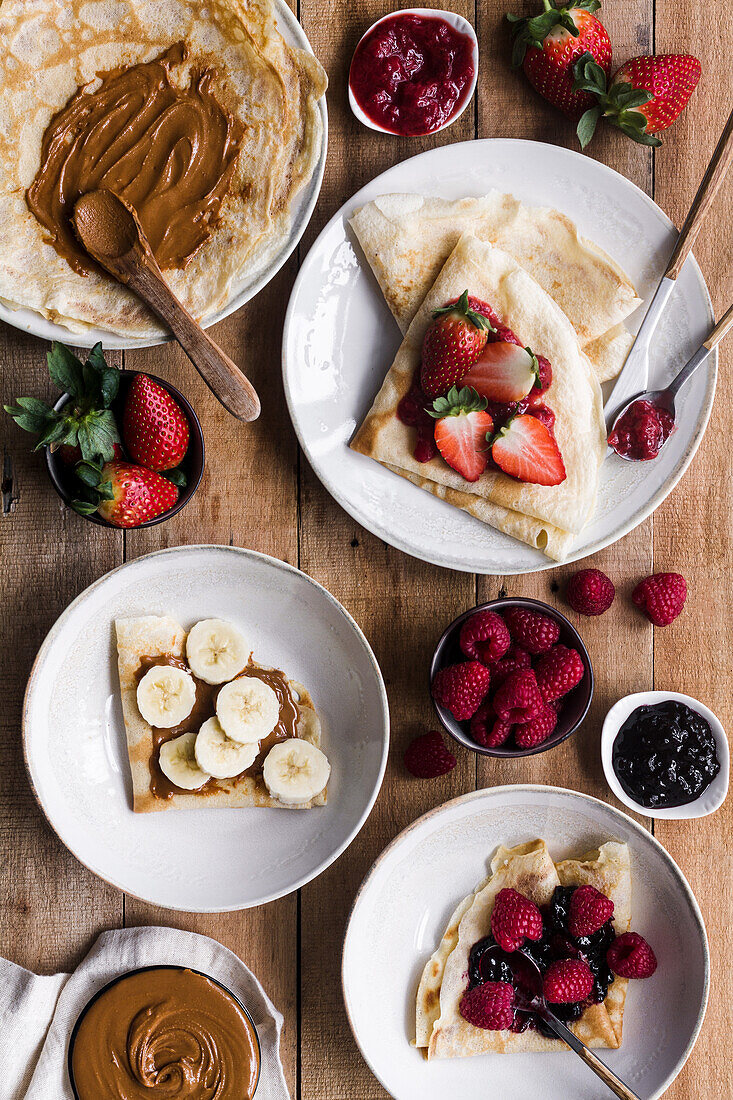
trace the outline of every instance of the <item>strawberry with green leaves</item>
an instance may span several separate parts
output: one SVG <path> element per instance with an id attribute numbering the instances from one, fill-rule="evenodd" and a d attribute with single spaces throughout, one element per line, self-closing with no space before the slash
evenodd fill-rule
<path id="1" fill-rule="evenodd" d="M 542 421 L 527 413 L 513 417 L 494 437 L 491 449 L 491 458 L 504 473 L 523 482 L 548 486 L 561 484 L 567 476 L 561 452 L 551 431 Z"/>
<path id="2" fill-rule="evenodd" d="M 72 506 L 79 514 L 88 515 L 97 512 L 107 523 L 120 528 L 133 528 L 170 510 L 178 500 L 178 489 L 171 479 L 132 463 L 115 460 L 102 465 L 92 462 L 80 462 L 76 468 L 76 475 L 86 488 L 86 499 L 74 501 Z"/>
<path id="3" fill-rule="evenodd" d="M 588 54 L 579 58 L 574 67 L 574 88 L 580 93 L 591 95 L 594 101 L 579 120 L 577 131 L 582 148 L 590 142 L 599 119 L 604 118 L 637 143 L 649 146 L 658 146 L 662 143 L 655 135 L 669 127 L 679 116 L 689 100 L 700 78 L 701 66 L 697 58 L 690 55 L 641 56 L 631 59 L 620 67 L 607 86 L 607 73 L 596 64 L 593 57 Z"/>
<path id="4" fill-rule="evenodd" d="M 512 63 L 515 68 L 522 67 L 527 79 L 537 92 L 575 121 L 595 102 L 591 93 L 574 87 L 573 65 L 580 56 L 588 52 L 606 75 L 610 71 L 612 55 L 611 41 L 606 29 L 594 13 L 600 8 L 599 0 L 580 0 L 565 6 L 552 4 L 550 0 L 543 0 L 544 10 L 532 18 L 524 18 L 508 13 L 507 18 L 513 25 L 514 41 Z"/>
<path id="5" fill-rule="evenodd" d="M 428 413 L 436 420 L 434 432 L 436 446 L 447 464 L 469 482 L 476 482 L 487 467 L 489 454 L 487 435 L 493 431 L 493 421 L 486 409 L 486 399 L 479 396 L 475 390 L 465 387 L 460 390 L 453 386 L 445 397 L 437 397 Z"/>
<path id="6" fill-rule="evenodd" d="M 423 390 L 430 398 L 446 394 L 468 371 L 486 345 L 489 331 L 495 331 L 488 319 L 470 308 L 467 289 L 457 301 L 433 312 L 433 319 L 423 338 L 420 383 Z"/>

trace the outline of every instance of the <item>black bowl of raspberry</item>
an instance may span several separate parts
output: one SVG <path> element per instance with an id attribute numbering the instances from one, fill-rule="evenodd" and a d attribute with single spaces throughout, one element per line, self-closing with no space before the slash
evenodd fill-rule
<path id="1" fill-rule="evenodd" d="M 512 758 L 534 755 L 552 748 L 564 741 L 578 729 L 587 715 L 593 695 L 594 685 L 593 667 L 586 647 L 580 635 L 567 618 L 554 608 L 541 601 L 522 597 L 507 597 L 477 605 L 457 618 L 445 629 L 436 646 L 430 667 L 431 698 L 441 725 L 455 741 L 479 755 Z M 435 698 L 434 687 L 436 675 L 442 670 L 471 660 L 460 644 L 461 629 L 471 618 L 483 612 L 494 612 L 503 619 L 508 611 L 511 617 L 515 608 L 553 621 L 555 634 L 552 648 L 563 647 L 578 654 L 582 663 L 582 676 L 574 687 L 552 703 L 557 712 L 557 720 L 551 733 L 538 743 L 521 747 L 515 738 L 519 726 L 513 726 L 512 732 L 501 745 L 481 744 L 471 732 L 472 719 L 458 720 L 449 709 Z M 482 662 L 493 676 L 481 705 L 491 710 L 493 696 L 496 690 L 496 662 L 486 657 Z M 536 669 L 547 653 L 530 654 L 531 669 Z M 511 647 L 521 649 L 511 630 Z"/>

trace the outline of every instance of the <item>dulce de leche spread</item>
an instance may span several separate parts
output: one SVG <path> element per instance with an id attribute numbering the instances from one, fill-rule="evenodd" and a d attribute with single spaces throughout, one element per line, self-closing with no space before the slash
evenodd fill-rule
<path id="1" fill-rule="evenodd" d="M 243 132 L 241 123 L 219 104 L 211 92 L 212 68 L 191 77 L 190 85 L 181 87 L 171 79 L 171 70 L 186 59 L 186 47 L 181 41 L 152 61 L 102 74 L 96 90 L 79 89 L 51 121 L 43 137 L 40 168 L 27 193 L 28 206 L 48 232 L 50 241 L 78 274 L 86 274 L 96 267 L 76 239 L 70 220 L 76 201 L 87 192 L 103 188 L 122 197 L 135 209 L 160 268 L 183 268 L 212 232 L 230 185 Z"/>
<path id="2" fill-rule="evenodd" d="M 79 1100 L 154 1100 L 157 1096 L 179 1100 L 251 1100 L 257 1087 L 260 1065 L 259 1046 L 254 1026 L 235 999 L 223 988 L 203 975 L 186 969 L 161 967 L 130 973 L 106 989 L 85 1011 L 74 1037 L 70 1060 L 72 1078 Z"/>

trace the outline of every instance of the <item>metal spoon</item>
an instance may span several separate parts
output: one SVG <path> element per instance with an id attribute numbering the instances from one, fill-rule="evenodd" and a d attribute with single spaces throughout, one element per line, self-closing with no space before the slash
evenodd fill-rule
<path id="1" fill-rule="evenodd" d="M 630 398 L 617 414 L 609 432 L 616 430 L 620 420 L 634 403 L 642 400 L 667 411 L 675 418 L 675 396 L 681 388 L 733 326 L 733 304 L 714 327 L 707 338 L 675 377 L 664 389 L 643 391 Z M 619 454 L 610 448 L 611 452 L 628 461 L 640 461 L 629 455 Z M 666 438 L 659 452 L 667 441 Z"/>
<path id="2" fill-rule="evenodd" d="M 506 962 L 515 978 L 515 1004 L 520 1010 L 533 1012 L 563 1041 L 567 1044 L 620 1100 L 640 1100 L 637 1094 L 630 1088 L 570 1030 L 549 1008 L 544 996 L 542 974 L 534 960 L 524 950 L 508 953 L 497 946 L 491 950 L 492 958 Z"/>

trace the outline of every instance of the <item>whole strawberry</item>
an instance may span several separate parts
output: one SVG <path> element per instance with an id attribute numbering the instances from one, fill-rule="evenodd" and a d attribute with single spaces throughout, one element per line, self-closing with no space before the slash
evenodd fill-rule
<path id="1" fill-rule="evenodd" d="M 173 469 L 179 465 L 186 453 L 189 441 L 189 427 L 187 419 L 177 403 L 163 387 L 145 374 L 136 374 L 131 383 L 125 403 L 122 421 L 123 436 L 128 452 L 133 460 L 151 470 L 159 472 Z"/>
<path id="2" fill-rule="evenodd" d="M 88 515 L 97 512 L 109 524 L 122 528 L 134 528 L 151 519 L 155 518 L 173 507 L 178 499 L 178 489 L 171 481 L 157 473 L 131 463 L 116 460 L 106 463 L 101 469 L 90 463 L 80 463 L 77 469 L 78 476 L 88 488 L 91 500 L 78 500 L 73 503 L 74 509 L 81 514 Z"/>
<path id="3" fill-rule="evenodd" d="M 615 587 L 609 577 L 598 569 L 584 569 L 575 574 L 571 579 L 568 585 L 566 595 L 567 601 L 571 608 L 580 614 L 588 616 L 596 616 L 604 613 L 612 605 L 615 595 Z"/>
<path id="4" fill-rule="evenodd" d="M 575 121 L 594 104 L 594 97 L 585 91 L 574 88 L 573 64 L 584 54 L 590 55 L 606 75 L 610 71 L 612 54 L 611 42 L 605 27 L 594 14 L 600 7 L 599 0 L 581 0 L 569 6 L 555 6 L 548 0 L 543 0 L 544 11 L 529 20 L 508 13 L 507 18 L 513 25 L 514 41 L 512 61 L 514 67 L 522 67 L 528 80 L 541 95 Z"/>
<path id="5" fill-rule="evenodd" d="M 516 951 L 523 945 L 525 938 L 535 942 L 541 939 L 543 930 L 542 916 L 538 907 L 529 899 L 513 888 L 504 888 L 498 892 L 491 917 L 491 932 L 498 945 L 504 950 L 510 952 Z"/>
<path id="6" fill-rule="evenodd" d="M 493 331 L 487 318 L 470 308 L 467 289 L 456 302 L 433 312 L 433 320 L 423 338 L 420 383 L 423 390 L 430 398 L 446 393 L 466 375 L 486 344 L 489 330 Z"/>
<path id="7" fill-rule="evenodd" d="M 432 694 L 437 703 L 447 709 L 457 721 L 469 720 L 479 708 L 489 688 L 491 676 L 490 672 L 483 664 L 476 660 L 472 660 L 439 669 L 432 682 Z"/>
<path id="8" fill-rule="evenodd" d="M 675 620 L 683 609 L 687 595 L 687 585 L 684 577 L 676 573 L 657 573 L 647 577 L 638 584 L 632 594 L 632 602 L 641 609 L 652 623 L 657 626 L 666 626 Z"/>
<path id="9" fill-rule="evenodd" d="M 607 87 L 607 70 L 600 67 L 589 52 L 577 60 L 574 66 L 574 90 L 594 96 L 595 102 L 579 120 L 577 131 L 581 146 L 585 147 L 591 139 L 599 119 L 603 117 L 636 142 L 650 146 L 659 146 L 662 142 L 654 135 L 668 128 L 680 115 L 700 79 L 701 65 L 697 58 L 689 55 L 636 56 L 619 68 Z"/>
<path id="10" fill-rule="evenodd" d="M 404 763 L 408 770 L 418 778 L 435 778 L 448 773 L 455 767 L 457 762 L 455 756 L 449 751 L 444 742 L 442 735 L 437 731 L 432 731 L 414 738 L 404 754 Z"/>

